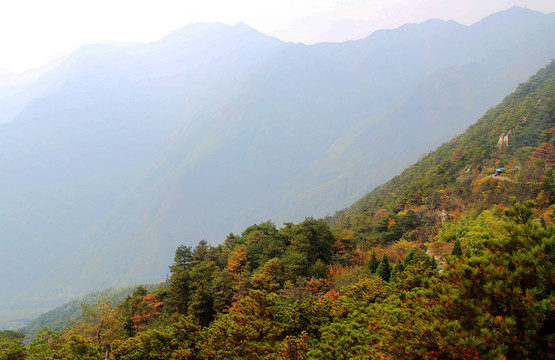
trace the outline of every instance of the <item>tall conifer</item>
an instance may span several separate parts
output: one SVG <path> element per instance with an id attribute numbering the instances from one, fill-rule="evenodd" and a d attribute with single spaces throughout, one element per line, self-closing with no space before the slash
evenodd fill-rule
<path id="1" fill-rule="evenodd" d="M 370 272 L 375 273 L 379 265 L 379 261 L 378 261 L 376 256 L 375 249 L 373 249 L 369 260 L 367 262 L 367 267 Z"/>
<path id="2" fill-rule="evenodd" d="M 388 282 L 390 278 L 391 272 L 391 267 L 389 263 L 388 259 L 386 255 L 384 255 L 381 260 L 376 272 L 384 281 Z"/>
<path id="3" fill-rule="evenodd" d="M 463 255 L 461 246 L 460 241 L 459 239 L 456 239 L 451 254 L 459 257 Z"/>

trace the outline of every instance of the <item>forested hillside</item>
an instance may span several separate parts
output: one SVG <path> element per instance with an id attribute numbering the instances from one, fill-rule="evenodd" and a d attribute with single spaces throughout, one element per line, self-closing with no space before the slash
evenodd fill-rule
<path id="1" fill-rule="evenodd" d="M 367 38 L 349 42 L 308 45 L 288 43 L 260 33 L 245 25 L 192 24 L 148 44 L 101 43 L 84 45 L 14 89 L 0 76 L 0 237 L 4 242 L 0 254 L 0 272 L 11 274 L 0 283 L 0 327 L 13 327 L 14 317 L 19 325 L 41 312 L 98 289 L 158 281 L 168 275 L 168 263 L 178 245 L 193 247 L 203 238 L 211 245 L 220 243 L 230 231 L 238 233 L 252 224 L 270 219 L 280 226 L 285 221 L 299 222 L 307 216 L 321 217 L 348 206 L 416 161 L 422 155 L 461 132 L 510 91 L 555 57 L 555 15 L 516 7 L 489 16 L 470 26 L 438 19 L 376 32 Z"/>
<path id="2" fill-rule="evenodd" d="M 91 306 L 101 299 L 108 301 L 114 304 L 119 304 L 125 301 L 126 298 L 136 292 L 145 293 L 154 291 L 159 288 L 167 285 L 165 281 L 157 284 L 145 284 L 138 286 L 129 286 L 118 288 L 111 288 L 91 293 L 63 305 L 55 309 L 42 314 L 28 324 L 24 328 L 24 333 L 27 340 L 34 339 L 45 326 L 54 331 L 60 331 L 72 325 L 75 321 L 82 320 L 82 306 Z"/>
<path id="3" fill-rule="evenodd" d="M 554 359 L 555 289 L 554 267 L 555 215 L 554 141 L 555 125 L 555 62 L 551 63 L 483 116 L 462 135 L 445 144 L 349 208 L 325 220 L 309 218 L 297 224 L 287 223 L 280 229 L 269 221 L 248 227 L 240 235 L 230 234 L 221 245 L 213 246 L 202 241 L 196 247 L 180 246 L 176 251 L 168 288 L 147 293 L 140 288 L 117 307 L 104 299 L 83 308 L 83 319 L 62 333 L 43 330 L 29 346 L 20 346 L 17 338 L 4 340 L 1 358 L 101 359 L 106 355 L 119 359 L 540 359 Z"/>
<path id="4" fill-rule="evenodd" d="M 338 228 L 353 231 L 357 240 L 377 236 L 375 231 L 368 231 L 368 225 L 377 218 L 397 220 L 398 215 L 411 210 L 414 218 L 424 219 L 433 214 L 435 219 L 454 219 L 464 211 L 472 209 L 480 211 L 494 204 L 508 206 L 511 196 L 519 200 L 532 199 L 539 195 L 538 201 L 545 205 L 553 195 L 551 180 L 555 163 L 553 98 L 555 87 L 552 77 L 553 62 L 548 67 L 540 71 L 526 83 L 521 85 L 499 105 L 489 111 L 464 133 L 425 156 L 401 174 L 367 194 L 349 208 L 339 212 L 328 220 Z M 501 169 L 500 173 L 496 175 L 496 169 Z"/>

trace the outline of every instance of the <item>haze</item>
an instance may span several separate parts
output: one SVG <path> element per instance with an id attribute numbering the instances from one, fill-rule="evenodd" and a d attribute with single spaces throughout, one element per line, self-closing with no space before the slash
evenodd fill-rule
<path id="1" fill-rule="evenodd" d="M 189 23 L 208 22 L 220 22 L 230 25 L 243 22 L 261 32 L 286 41 L 312 43 L 327 41 L 338 42 L 366 37 L 377 29 L 395 28 L 405 23 L 424 21 L 431 18 L 450 19 L 468 25 L 492 13 L 515 6 L 525 7 L 546 13 L 555 11 L 555 3 L 551 0 L 491 0 L 486 2 L 475 0 L 453 0 L 448 2 L 441 0 L 342 0 L 286 0 L 272 1 L 250 0 L 226 1 L 218 0 L 192 1 L 170 0 L 151 1 L 137 0 L 97 0 L 93 1 L 55 0 L 49 1 L 29 0 L 3 2 L 0 6 L 0 75 L 4 72 L 20 73 L 43 65 L 55 56 L 68 52 L 83 43 L 101 41 L 136 42 L 151 42 Z"/>

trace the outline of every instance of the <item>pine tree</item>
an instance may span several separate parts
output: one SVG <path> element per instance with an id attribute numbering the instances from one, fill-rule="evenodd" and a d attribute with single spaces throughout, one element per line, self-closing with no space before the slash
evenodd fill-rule
<path id="1" fill-rule="evenodd" d="M 396 266 L 392 268 L 390 272 L 390 279 L 392 282 L 396 281 L 396 277 L 404 270 L 404 266 L 402 261 L 400 260 L 402 259 L 398 259 L 395 265 Z"/>
<path id="2" fill-rule="evenodd" d="M 388 259 L 386 255 L 384 255 L 381 260 L 379 265 L 376 271 L 377 275 L 379 275 L 384 281 L 388 282 L 390 278 L 391 272 L 391 267 L 389 263 Z"/>
<path id="3" fill-rule="evenodd" d="M 455 239 L 454 245 L 452 250 L 451 255 L 461 257 L 463 253 L 462 252 L 461 244 L 459 239 L 457 239 L 456 241 Z"/>
<path id="4" fill-rule="evenodd" d="M 375 273 L 379 265 L 379 261 L 378 261 L 376 256 L 375 249 L 373 249 L 369 260 L 367 261 L 366 265 L 368 269 L 371 273 Z"/>
<path id="5" fill-rule="evenodd" d="M 416 261 L 416 254 L 414 249 L 411 249 L 410 251 L 405 258 L 404 263 L 405 267 L 409 266 L 410 265 Z"/>
<path id="6" fill-rule="evenodd" d="M 444 273 L 443 292 L 449 294 L 442 305 L 450 318 L 460 321 L 460 343 L 478 353 L 485 354 L 481 358 L 494 358 L 495 354 L 510 355 L 510 359 L 537 359 L 552 358 L 545 355 L 552 353 L 553 321 L 552 301 L 554 294 L 553 267 L 554 257 L 552 249 L 555 243 L 555 228 L 546 224 L 542 218 L 534 218 L 534 203 L 529 201 L 519 205 L 511 199 L 511 207 L 504 212 L 508 219 L 504 231 L 483 241 L 487 250 L 483 255 L 473 256 L 469 259 L 448 259 Z M 485 341 L 476 342 L 480 338 Z"/>

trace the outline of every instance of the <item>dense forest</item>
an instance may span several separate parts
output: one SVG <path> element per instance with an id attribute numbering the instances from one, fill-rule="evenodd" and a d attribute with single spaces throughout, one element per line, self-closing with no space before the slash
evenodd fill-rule
<path id="1" fill-rule="evenodd" d="M 286 223 L 280 228 L 270 221 L 250 226 L 239 235 L 231 233 L 220 245 L 214 246 L 202 241 L 195 247 L 177 247 L 168 286 L 149 291 L 141 285 L 117 305 L 104 297 L 82 307 L 82 317 L 60 332 L 44 327 L 26 346 L 22 334 L 11 331 L 0 332 L 0 359 L 248 359 L 555 359 L 555 273 L 554 269 L 555 211 L 555 62 L 551 63 L 483 116 L 463 134 L 426 155 L 400 175 L 366 195 L 349 208 L 324 219 L 307 218 L 298 224 Z"/>

